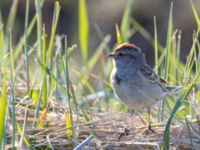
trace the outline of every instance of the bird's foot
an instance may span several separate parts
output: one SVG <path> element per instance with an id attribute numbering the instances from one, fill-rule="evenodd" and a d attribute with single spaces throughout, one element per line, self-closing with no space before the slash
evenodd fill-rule
<path id="1" fill-rule="evenodd" d="M 131 130 L 127 128 L 129 127 L 125 127 L 124 132 L 123 132 L 119 135 L 118 140 L 119 140 L 124 136 L 125 136 L 129 135 L 130 131 Z"/>
<path id="2" fill-rule="evenodd" d="M 151 133 L 156 133 L 156 131 L 152 129 L 152 128 L 151 124 L 149 124 L 147 129 L 143 132 L 143 135 L 147 135 Z"/>

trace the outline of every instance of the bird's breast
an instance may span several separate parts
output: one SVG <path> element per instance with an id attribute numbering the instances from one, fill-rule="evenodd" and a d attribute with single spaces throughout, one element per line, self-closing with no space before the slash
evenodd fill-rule
<path id="1" fill-rule="evenodd" d="M 123 77 L 123 78 L 114 70 L 111 75 L 111 81 L 113 88 L 114 91 L 117 97 L 124 103 L 135 110 L 141 110 L 144 108 L 148 107 L 153 104 L 158 100 L 154 93 L 154 89 L 153 86 L 148 85 L 143 79 L 139 74 L 135 74 L 130 78 L 126 76 Z"/>

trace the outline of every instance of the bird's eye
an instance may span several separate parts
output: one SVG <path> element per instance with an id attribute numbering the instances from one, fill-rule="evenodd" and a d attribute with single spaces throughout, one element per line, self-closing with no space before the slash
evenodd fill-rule
<path id="1" fill-rule="evenodd" d="M 119 53 L 118 56 L 123 56 L 123 53 Z"/>

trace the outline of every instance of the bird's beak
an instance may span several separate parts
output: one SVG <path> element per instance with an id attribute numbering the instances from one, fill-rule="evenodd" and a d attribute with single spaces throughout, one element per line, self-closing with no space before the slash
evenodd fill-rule
<path id="1" fill-rule="evenodd" d="M 112 53 L 111 53 L 105 56 L 108 58 L 114 58 L 115 55 L 113 51 Z"/>

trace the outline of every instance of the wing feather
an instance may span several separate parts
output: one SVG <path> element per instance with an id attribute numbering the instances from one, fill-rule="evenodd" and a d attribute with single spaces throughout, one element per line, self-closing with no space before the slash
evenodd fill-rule
<path id="1" fill-rule="evenodd" d="M 144 66 L 140 68 L 140 71 L 145 78 L 150 82 L 157 82 L 162 84 L 166 84 L 167 82 L 167 81 L 159 77 L 151 68 L 152 67 L 147 66 L 149 65 L 144 65 Z"/>

